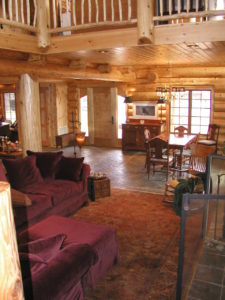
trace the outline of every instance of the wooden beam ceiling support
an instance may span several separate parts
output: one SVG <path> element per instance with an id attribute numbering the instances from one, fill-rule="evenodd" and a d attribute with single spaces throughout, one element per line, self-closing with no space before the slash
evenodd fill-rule
<path id="1" fill-rule="evenodd" d="M 50 80 L 51 79 L 82 79 L 110 81 L 121 82 L 133 82 L 136 78 L 135 73 L 133 72 L 123 74 L 115 68 L 113 68 L 111 73 L 106 73 L 102 74 L 96 69 L 87 68 L 85 69 L 74 69 L 67 66 L 46 64 L 44 65 L 33 63 L 19 61 L 1 60 L 0 58 L 0 71 L 2 75 L 4 74 L 8 76 L 13 75 L 15 76 L 27 73 L 28 74 L 39 78 L 48 76 Z"/>
<path id="2" fill-rule="evenodd" d="M 208 42 L 225 41 L 225 20 L 218 21 L 210 21 L 199 23 L 185 23 L 166 25 L 154 26 L 154 44 L 158 45 L 162 44 L 193 43 Z"/>
<path id="3" fill-rule="evenodd" d="M 66 36 L 59 36 L 51 38 L 51 44 L 48 50 L 48 54 L 68 52 L 79 50 L 87 50 L 102 49 L 124 47 L 137 46 L 137 28 L 136 27 L 132 28 L 127 28 L 107 30 L 103 31 L 87 32 Z"/>
<path id="4" fill-rule="evenodd" d="M 17 32 L 8 31 L 0 30 L 0 48 L 4 49 L 20 51 L 28 53 L 33 53 L 40 54 L 41 52 L 37 44 L 37 37 L 26 34 L 24 34 Z"/>

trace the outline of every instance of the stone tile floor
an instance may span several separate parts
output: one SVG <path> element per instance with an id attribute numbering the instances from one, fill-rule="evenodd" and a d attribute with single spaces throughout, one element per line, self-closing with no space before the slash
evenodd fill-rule
<path id="1" fill-rule="evenodd" d="M 107 174 L 110 179 L 111 183 L 111 187 L 128 189 L 154 193 L 163 194 L 165 186 L 166 181 L 166 177 L 165 172 L 157 172 L 153 175 L 151 174 L 149 180 L 148 178 L 145 166 L 145 153 L 140 151 L 130 151 L 124 152 L 120 149 L 100 147 L 89 146 L 85 146 L 80 150 L 76 148 L 77 157 L 84 156 L 87 163 L 91 165 L 91 170 L 95 172 L 102 172 Z M 74 151 L 73 147 L 68 147 L 63 149 L 65 156 L 73 156 Z"/>
<path id="2" fill-rule="evenodd" d="M 190 300 L 209 300 L 213 299 L 224 300 L 225 298 L 225 243 L 211 242 L 205 242 L 198 264 L 195 271 L 191 286 L 190 287 L 187 299 Z"/>

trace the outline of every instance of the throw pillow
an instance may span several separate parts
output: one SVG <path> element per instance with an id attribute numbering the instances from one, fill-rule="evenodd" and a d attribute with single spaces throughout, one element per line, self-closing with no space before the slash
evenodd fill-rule
<path id="1" fill-rule="evenodd" d="M 42 176 L 41 176 L 40 172 L 36 166 L 36 158 L 35 156 L 31 156 L 29 157 L 13 159 L 3 159 L 2 161 L 6 169 L 8 179 L 12 187 L 13 188 L 19 190 L 24 187 L 35 183 L 42 182 L 43 180 Z"/>
<path id="2" fill-rule="evenodd" d="M 25 194 L 12 188 L 11 191 L 11 193 L 12 203 L 14 207 L 23 206 L 25 207 L 33 205 L 32 204 L 32 200 Z"/>
<path id="3" fill-rule="evenodd" d="M 55 178 L 55 174 L 57 167 L 57 165 L 61 159 L 63 154 L 63 151 L 55 152 L 35 152 L 28 150 L 27 151 L 27 155 L 30 156 L 35 156 L 36 158 L 36 164 L 40 171 L 43 178 Z"/>
<path id="4" fill-rule="evenodd" d="M 26 277 L 31 277 L 31 273 L 34 273 L 40 270 L 48 264 L 42 259 L 42 258 L 37 255 L 29 253 L 26 253 L 20 252 L 19 255 L 21 267 L 22 275 L 23 279 L 28 278 Z"/>
<path id="5" fill-rule="evenodd" d="M 54 257 L 60 249 L 67 235 L 63 234 L 56 234 L 58 235 L 51 236 L 47 238 L 43 238 L 29 242 L 25 244 L 19 245 L 19 252 L 25 252 L 35 254 L 45 261 L 47 261 Z"/>
<path id="6" fill-rule="evenodd" d="M 84 157 L 79 158 L 63 157 L 62 158 L 59 164 L 57 173 L 56 174 L 56 179 L 65 179 L 75 181 L 80 181 L 81 179 L 81 172 L 83 164 Z"/>

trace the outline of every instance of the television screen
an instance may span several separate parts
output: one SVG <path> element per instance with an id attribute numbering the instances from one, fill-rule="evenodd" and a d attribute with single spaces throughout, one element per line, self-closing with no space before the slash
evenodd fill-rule
<path id="1" fill-rule="evenodd" d="M 145 116 L 155 116 L 155 106 L 147 105 L 146 106 L 140 105 L 136 105 L 136 115 Z"/>

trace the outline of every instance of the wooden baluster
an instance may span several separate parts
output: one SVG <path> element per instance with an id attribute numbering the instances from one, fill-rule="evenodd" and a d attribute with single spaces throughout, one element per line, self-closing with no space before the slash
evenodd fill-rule
<path id="1" fill-rule="evenodd" d="M 128 20 L 130 21 L 131 20 L 132 12 L 131 0 L 128 0 Z"/>
<path id="2" fill-rule="evenodd" d="M 56 28 L 57 26 L 56 10 L 56 4 L 55 0 L 52 0 L 52 5 L 53 19 L 53 28 Z"/>
<path id="3" fill-rule="evenodd" d="M 178 14 L 182 13 L 181 12 L 181 0 L 178 0 Z"/>
<path id="4" fill-rule="evenodd" d="M 205 11 L 208 11 L 208 0 L 205 0 Z"/>
<path id="5" fill-rule="evenodd" d="M 188 14 L 190 10 L 190 0 L 187 0 L 187 7 L 186 8 Z"/>
<path id="6" fill-rule="evenodd" d="M 124 20 L 123 19 L 122 14 L 122 7 L 121 0 L 118 0 L 119 9 L 119 13 L 120 21 Z"/>
<path id="7" fill-rule="evenodd" d="M 6 7 L 5 0 L 2 0 L 2 13 L 3 19 L 6 19 Z"/>
<path id="8" fill-rule="evenodd" d="M 16 18 L 16 22 L 20 21 L 19 20 L 18 15 L 18 1 L 16 0 L 14 0 L 15 14 Z"/>
<path id="9" fill-rule="evenodd" d="M 106 19 L 106 0 L 103 0 L 103 20 L 105 23 Z"/>
<path id="10" fill-rule="evenodd" d="M 58 6 L 59 4 L 59 11 L 60 23 L 60 27 L 62 27 L 62 2 L 63 1 L 59 0 L 58 4 L 59 2 Z"/>
<path id="11" fill-rule="evenodd" d="M 28 0 L 26 0 L 26 9 L 27 15 L 26 13 L 27 17 L 27 24 L 30 25 L 30 1 Z"/>
<path id="12" fill-rule="evenodd" d="M 160 16 L 163 16 L 163 0 L 160 0 Z"/>
<path id="13" fill-rule="evenodd" d="M 77 25 L 76 16 L 76 0 L 73 0 L 72 3 L 72 12 L 73 18 L 72 16 L 73 20 L 73 25 L 77 26 L 75 25 Z"/>
<path id="14" fill-rule="evenodd" d="M 8 0 L 8 5 L 9 19 L 12 20 L 13 19 L 12 8 L 12 0 Z"/>
<path id="15" fill-rule="evenodd" d="M 111 0 L 111 13 L 112 17 L 112 21 L 113 23 L 115 18 L 114 7 L 114 0 Z"/>
<path id="16" fill-rule="evenodd" d="M 35 0 L 33 1 L 34 5 L 34 13 L 33 26 L 36 27 L 37 19 L 37 2 L 36 1 L 38 0 Z"/>
<path id="17" fill-rule="evenodd" d="M 91 23 L 92 17 L 91 19 L 92 15 L 92 7 L 91 0 L 89 0 L 88 3 L 89 17 L 89 23 Z"/>
<path id="18" fill-rule="evenodd" d="M 99 9 L 98 0 L 95 0 L 96 6 L 96 23 L 100 22 L 99 21 Z"/>
<path id="19" fill-rule="evenodd" d="M 84 22 L 84 0 L 82 0 L 81 5 L 81 23 L 83 26 Z"/>
<path id="20" fill-rule="evenodd" d="M 21 20 L 24 25 L 24 13 L 23 4 L 23 0 L 21 0 L 20 4 L 21 16 Z"/>
<path id="21" fill-rule="evenodd" d="M 68 0 L 66 0 L 66 26 L 70 26 L 71 25 L 70 22 L 69 8 L 69 4 Z"/>
<path id="22" fill-rule="evenodd" d="M 169 15 L 172 15 L 172 0 L 169 0 Z"/>

